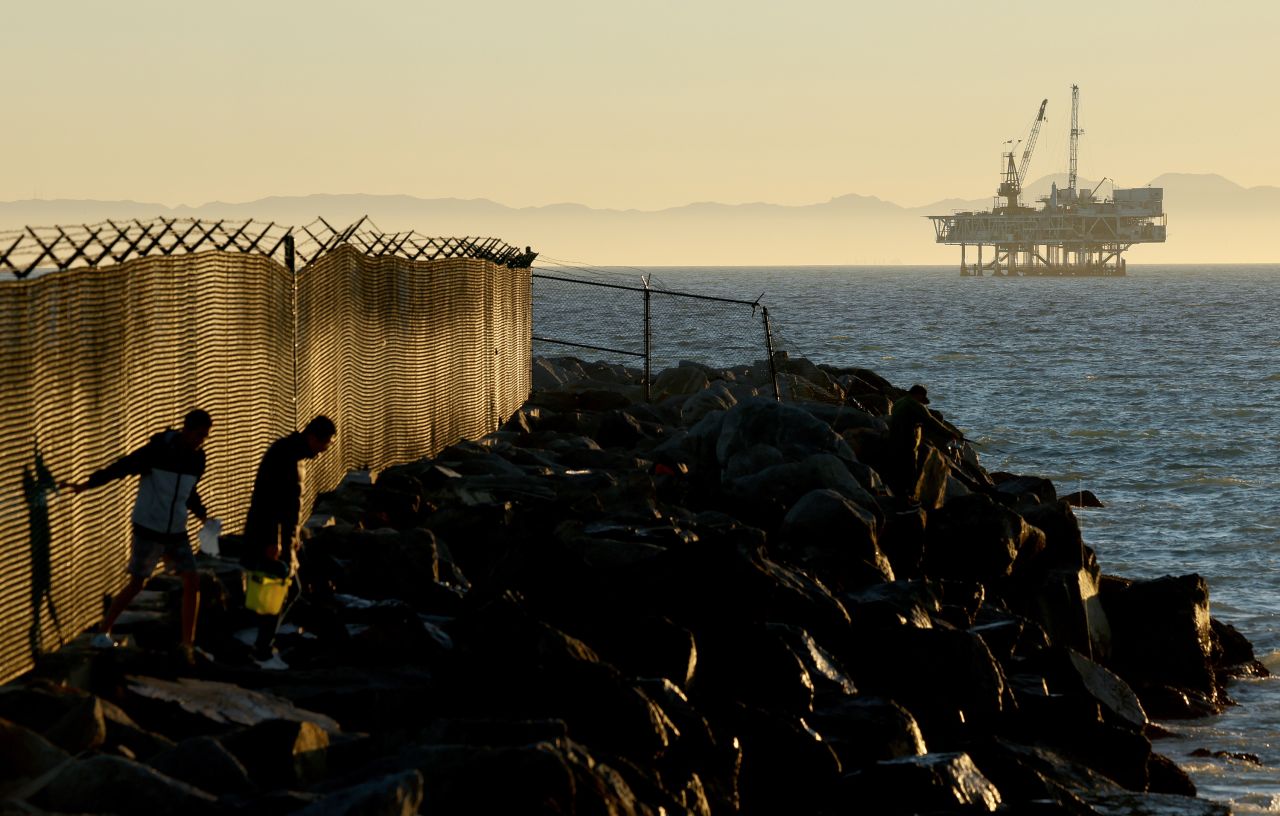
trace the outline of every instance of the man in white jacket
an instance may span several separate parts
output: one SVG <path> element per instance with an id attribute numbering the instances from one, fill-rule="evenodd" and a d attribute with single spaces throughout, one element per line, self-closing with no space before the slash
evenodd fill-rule
<path id="1" fill-rule="evenodd" d="M 181 650 L 189 660 L 194 644 L 196 620 L 199 603 L 199 578 L 186 528 L 188 510 L 202 522 L 207 519 L 207 512 L 196 487 L 205 469 L 205 454 L 202 448 L 213 424 L 208 412 L 197 409 L 186 414 L 181 431 L 168 429 L 152 436 L 145 445 L 92 474 L 83 482 L 64 485 L 76 493 L 131 475 L 140 476 L 138 490 L 132 514 L 133 530 L 128 584 L 114 599 L 92 644 L 104 648 L 115 646 L 111 631 L 118 617 L 143 587 L 162 557 L 180 573 L 183 583 Z"/>

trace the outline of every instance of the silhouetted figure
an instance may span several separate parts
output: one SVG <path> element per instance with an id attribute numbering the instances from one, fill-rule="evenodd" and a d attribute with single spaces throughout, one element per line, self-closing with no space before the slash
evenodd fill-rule
<path id="1" fill-rule="evenodd" d="M 129 582 L 113 601 L 92 644 L 104 648 L 114 646 L 111 631 L 117 619 L 149 579 L 161 557 L 180 573 L 183 583 L 181 649 L 189 660 L 193 649 L 199 598 L 199 578 L 186 527 L 188 510 L 203 522 L 207 520 L 207 512 L 197 490 L 197 484 L 205 469 L 205 455 L 202 449 L 213 424 L 208 412 L 196 409 L 185 415 L 181 432 L 169 429 L 153 435 L 146 444 L 113 463 L 95 472 L 84 482 L 67 485 L 75 494 L 130 475 L 140 476 L 132 517 L 131 559 L 128 566 Z"/>
<path id="2" fill-rule="evenodd" d="M 23 467 L 23 493 L 29 516 L 31 568 L 31 592 L 32 622 L 29 635 L 31 651 L 33 658 L 42 651 L 41 612 L 46 599 L 60 643 L 64 640 L 52 594 L 52 576 L 51 553 L 52 538 L 47 495 L 57 489 L 56 481 L 45 465 L 38 449 L 35 453 L 34 474 L 31 468 Z"/>
<path id="3" fill-rule="evenodd" d="M 242 563 L 247 568 L 290 580 L 288 599 L 278 615 L 260 615 L 259 633 L 254 648 L 254 659 L 265 668 L 288 668 L 275 653 L 273 643 L 280 624 L 299 591 L 296 573 L 303 461 L 314 458 L 329 448 L 336 434 L 336 425 L 326 416 L 318 415 L 309 422 L 302 432 L 292 433 L 273 442 L 264 454 L 257 471 L 244 531 L 244 555 Z"/>

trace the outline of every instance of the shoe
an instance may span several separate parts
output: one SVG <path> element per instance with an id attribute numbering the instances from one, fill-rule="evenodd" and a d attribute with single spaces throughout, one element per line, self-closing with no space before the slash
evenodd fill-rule
<path id="1" fill-rule="evenodd" d="M 263 670 L 276 671 L 287 670 L 290 666 L 280 657 L 278 653 L 274 653 L 269 659 L 262 659 L 254 658 L 254 662 Z"/>
<path id="2" fill-rule="evenodd" d="M 98 649 L 112 649 L 119 645 L 111 636 L 105 633 L 98 633 L 92 637 L 89 643 L 91 647 Z"/>

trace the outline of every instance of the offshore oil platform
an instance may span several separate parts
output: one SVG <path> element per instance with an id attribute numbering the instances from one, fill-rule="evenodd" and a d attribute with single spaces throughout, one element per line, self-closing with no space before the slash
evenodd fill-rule
<path id="1" fill-rule="evenodd" d="M 1023 205 L 1020 199 L 1048 100 L 1042 101 L 1017 165 L 1013 162 L 1017 144 L 1001 155 L 1004 168 L 995 204 L 990 211 L 928 216 L 934 223 L 937 243 L 961 246 L 960 275 L 981 276 L 989 272 L 993 276 L 1124 276 L 1126 267 L 1123 253 L 1136 243 L 1165 242 L 1166 231 L 1162 188 L 1114 189 L 1110 200 L 1094 197 L 1102 182 L 1091 190 L 1077 190 L 1078 128 L 1079 88 L 1073 84 L 1069 156 L 1068 187 L 1060 190 L 1055 183 L 1047 196 L 1040 198 L 1041 209 Z M 966 255 L 970 246 L 977 247 L 977 262 L 970 264 Z M 983 257 L 987 245 L 993 250 L 988 260 Z"/>

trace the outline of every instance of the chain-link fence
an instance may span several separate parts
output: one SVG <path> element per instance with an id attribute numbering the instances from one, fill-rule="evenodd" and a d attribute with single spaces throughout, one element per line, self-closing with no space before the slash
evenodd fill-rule
<path id="1" fill-rule="evenodd" d="M 774 397 L 779 394 L 774 362 L 773 338 L 768 309 L 759 302 L 668 290 L 651 285 L 650 277 L 640 276 L 636 285 L 615 279 L 604 280 L 574 276 L 574 271 L 541 267 L 533 273 L 534 353 L 545 357 L 568 354 L 640 370 L 647 399 L 656 374 L 685 360 L 714 366 L 740 362 L 761 361 L 769 367 Z"/>
<path id="2" fill-rule="evenodd" d="M 340 431 L 333 447 L 307 470 L 303 506 L 353 468 L 375 468 L 434 454 L 459 438 L 482 436 L 522 405 L 530 385 L 530 254 L 489 239 L 432 239 L 414 233 L 387 235 L 362 222 L 338 231 L 323 222 L 298 229 L 271 224 L 161 221 L 36 229 L 0 235 L 0 267 L 15 279 L 0 281 L 0 479 L 9 486 L 0 493 L 0 682 L 29 668 L 39 652 L 75 634 L 101 617 L 103 595 L 119 588 L 127 558 L 134 484 L 120 481 L 76 496 L 53 493 L 56 480 L 76 481 L 135 448 L 197 406 L 210 412 L 215 425 L 206 446 L 208 468 L 199 488 L 210 510 L 236 531 L 243 523 L 257 463 L 269 443 L 323 412 L 335 420 Z"/>

